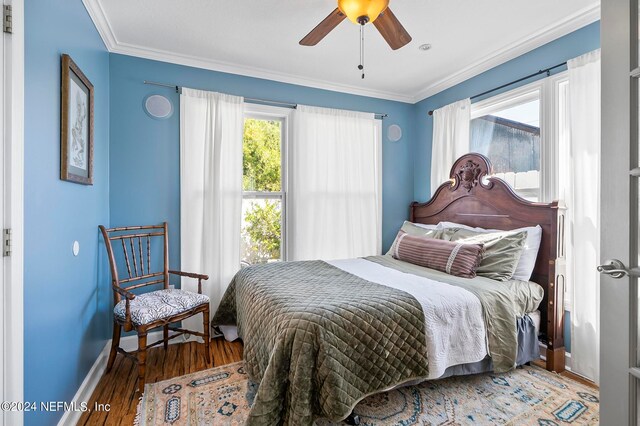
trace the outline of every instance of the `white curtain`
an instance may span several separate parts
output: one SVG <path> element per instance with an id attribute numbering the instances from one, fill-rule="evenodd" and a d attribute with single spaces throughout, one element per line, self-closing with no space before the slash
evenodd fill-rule
<path id="1" fill-rule="evenodd" d="M 373 114 L 329 109 L 299 105 L 294 115 L 294 135 L 290 151 L 290 196 L 287 213 L 289 220 L 289 259 L 294 260 L 350 258 L 378 254 L 381 248 L 381 163 L 380 120 L 376 120 Z"/>
<path id="2" fill-rule="evenodd" d="M 181 270 L 209 275 L 209 280 L 203 283 L 203 293 L 210 297 L 211 315 L 215 312 L 223 294 L 240 265 L 240 235 L 241 231 L 243 131 L 243 98 L 234 96 L 184 88 L 180 97 L 181 201 Z M 202 319 L 198 316 L 184 321 L 185 327 L 202 331 Z M 186 278 L 182 280 L 182 289 L 197 291 L 197 281 Z"/>
<path id="3" fill-rule="evenodd" d="M 439 186 L 444 182 L 449 179 L 449 172 L 455 161 L 461 156 L 469 151 L 470 137 L 470 122 L 471 100 L 468 98 L 435 110 L 433 111 L 433 128 L 432 147 L 431 170 L 431 194 L 433 195 Z"/>
<path id="4" fill-rule="evenodd" d="M 564 197 L 567 207 L 566 215 L 567 235 L 567 280 L 572 283 L 573 293 L 573 307 L 571 313 L 571 350 L 572 370 L 597 382 L 599 378 L 599 273 L 595 270 L 600 258 L 599 247 L 600 151 L 601 93 L 600 51 L 598 50 L 568 61 L 569 87 L 569 104 L 570 142 L 567 155 L 567 164 L 560 164 L 561 172 L 565 176 Z"/>

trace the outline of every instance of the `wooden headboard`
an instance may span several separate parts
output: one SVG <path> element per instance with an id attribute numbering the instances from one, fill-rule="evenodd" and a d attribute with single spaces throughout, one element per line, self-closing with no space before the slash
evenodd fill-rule
<path id="1" fill-rule="evenodd" d="M 470 226 L 491 229 L 509 230 L 523 227 L 540 225 L 542 229 L 542 239 L 537 259 L 531 280 L 543 286 L 545 296 L 540 306 L 541 318 L 541 340 L 547 344 L 546 362 L 548 370 L 559 372 L 564 371 L 565 359 L 564 338 L 563 334 L 564 320 L 564 213 L 556 201 L 549 204 L 530 202 L 519 197 L 505 181 L 494 177 L 489 177 L 492 173 L 491 163 L 485 156 L 475 153 L 470 153 L 459 158 L 454 164 L 450 173 L 451 180 L 440 185 L 431 199 L 425 203 L 411 203 L 410 220 L 417 223 L 436 224 L 442 221 L 456 222 Z"/>

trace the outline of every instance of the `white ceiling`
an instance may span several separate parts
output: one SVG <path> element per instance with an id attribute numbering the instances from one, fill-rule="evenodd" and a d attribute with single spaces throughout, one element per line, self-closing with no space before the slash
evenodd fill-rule
<path id="1" fill-rule="evenodd" d="M 366 26 L 366 78 L 362 80 L 356 67 L 359 62 L 359 29 L 347 19 L 315 47 L 300 46 L 297 42 L 336 7 L 336 0 L 188 0 L 83 0 L 110 51 L 199 67 L 407 102 L 416 102 L 598 19 L 600 0 L 391 0 L 390 7 L 414 39 L 411 43 L 393 52 L 371 24 Z M 432 44 L 432 49 L 423 53 L 417 47 L 424 43 Z"/>

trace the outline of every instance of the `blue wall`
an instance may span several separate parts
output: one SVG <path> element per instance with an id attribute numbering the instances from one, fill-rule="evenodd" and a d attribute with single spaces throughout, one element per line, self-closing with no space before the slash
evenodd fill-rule
<path id="1" fill-rule="evenodd" d="M 433 117 L 428 116 L 426 112 L 465 98 L 470 97 L 530 74 L 536 71 L 564 62 L 600 47 L 600 24 L 596 22 L 505 63 L 426 99 L 416 104 L 414 110 L 414 122 L 416 134 L 416 139 L 414 161 L 414 198 L 419 201 L 427 201 L 430 197 L 430 172 Z M 496 91 L 484 98 L 519 87 L 514 85 L 500 91 Z M 552 73 L 557 73 L 567 69 L 566 67 L 557 69 Z M 533 78 L 519 85 L 527 84 L 537 79 Z M 544 74 L 537 78 L 545 78 Z"/>
<path id="2" fill-rule="evenodd" d="M 25 401 L 70 401 L 73 397 L 103 347 L 110 331 L 109 308 L 110 304 L 109 279 L 104 267 L 105 256 L 99 245 L 97 224 L 109 224 L 109 175 L 109 55 L 81 1 L 54 2 L 47 0 L 30 0 L 25 2 L 25 254 L 24 262 L 25 344 Z M 68 53 L 95 86 L 94 173 L 95 185 L 87 186 L 61 181 L 59 177 L 60 146 L 60 54 Z M 51 425 L 57 422 L 63 412 L 25 414 L 26 425 Z M 79 257 L 72 256 L 72 244 L 75 239 L 80 243 Z"/>
<path id="3" fill-rule="evenodd" d="M 140 223 L 155 223 L 168 220 L 172 242 L 171 262 L 174 267 L 179 264 L 179 96 L 173 89 L 144 85 L 143 80 L 156 81 L 250 97 L 336 108 L 385 113 L 389 115 L 383 123 L 383 247 L 389 247 L 402 223 L 407 218 L 409 205 L 413 198 L 413 105 L 311 88 L 125 56 L 112 53 L 110 62 L 111 116 L 110 173 L 111 188 L 110 199 L 111 225 L 116 226 Z M 162 93 L 172 100 L 176 111 L 170 119 L 162 121 L 152 119 L 145 114 L 142 105 L 144 97 L 153 93 Z M 386 140 L 386 128 L 393 123 L 400 125 L 403 130 L 403 138 L 396 143 Z"/>

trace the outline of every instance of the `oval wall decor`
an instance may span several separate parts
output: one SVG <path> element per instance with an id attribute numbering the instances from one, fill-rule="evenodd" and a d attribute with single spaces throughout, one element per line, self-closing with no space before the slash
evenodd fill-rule
<path id="1" fill-rule="evenodd" d="M 173 105 L 171 101 L 165 96 L 156 94 L 153 94 L 148 96 L 144 99 L 143 106 L 146 113 L 152 118 L 161 120 L 169 118 L 173 113 Z"/>

